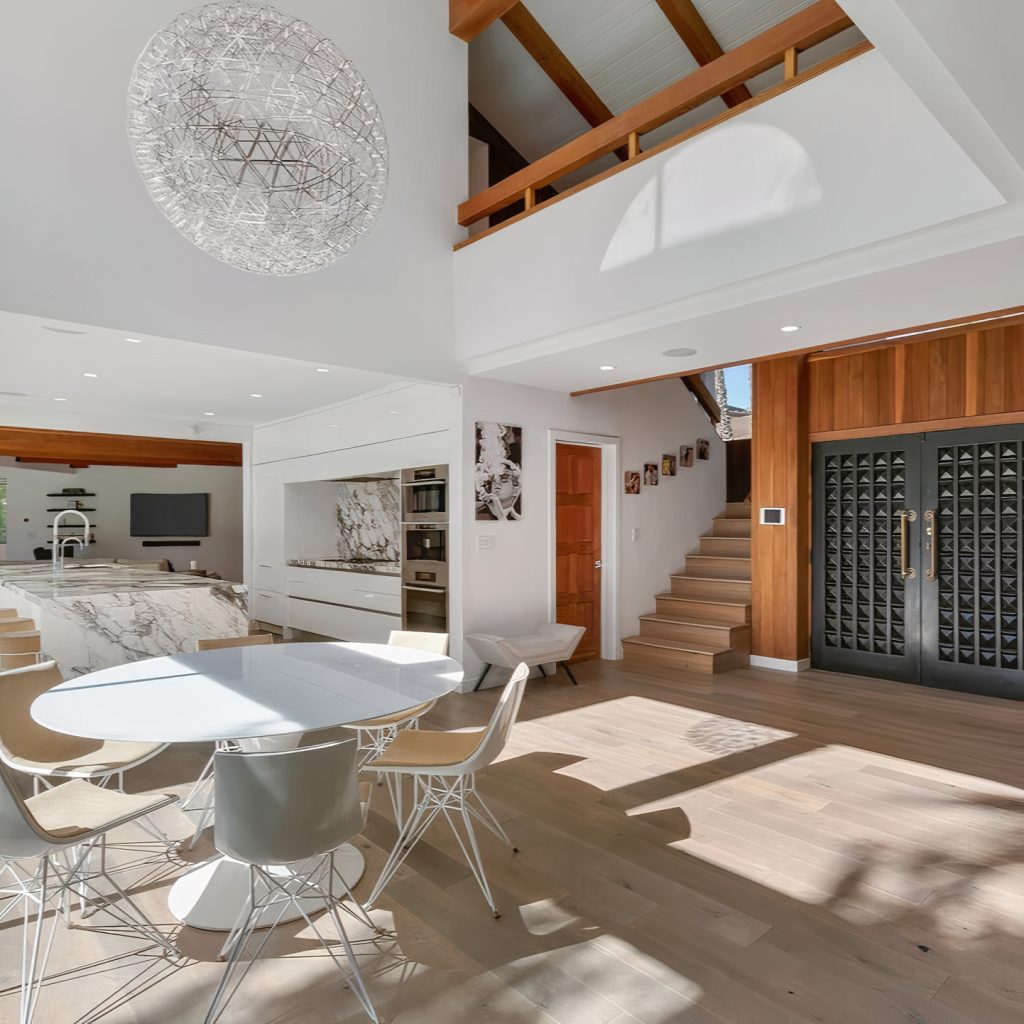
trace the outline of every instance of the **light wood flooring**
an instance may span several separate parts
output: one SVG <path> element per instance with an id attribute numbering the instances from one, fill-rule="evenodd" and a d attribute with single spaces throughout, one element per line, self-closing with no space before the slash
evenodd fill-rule
<path id="1" fill-rule="evenodd" d="M 384 1019 L 395 1024 L 807 1024 L 1021 1024 L 1024 1014 L 1024 705 L 819 672 L 795 677 L 747 668 L 711 677 L 592 661 L 576 667 L 579 688 L 564 679 L 531 681 L 512 743 L 500 762 L 481 776 L 480 787 L 521 851 L 517 856 L 487 836 L 482 841 L 502 917 L 493 921 L 449 834 L 436 827 L 389 889 L 374 917 L 395 934 L 378 945 L 360 943 L 371 995 Z M 36 1018 L 42 1024 L 103 1020 L 115 1024 L 201 1021 L 220 974 L 217 936 L 175 928 L 183 959 L 175 965 L 154 957 L 131 938 L 100 933 L 98 916 L 84 927 L 59 931 L 51 971 L 64 973 L 45 989 Z M 305 927 L 282 927 L 222 1018 L 228 1024 L 361 1021 L 359 1007 Z M 186 864 L 210 853 L 209 841 L 192 855 L 145 861 L 153 847 L 122 851 L 121 881 L 133 883 L 155 921 L 171 930 L 165 889 Z M 135 773 L 135 787 L 185 790 L 207 753 L 194 747 L 174 749 Z M 15 1020 L 21 925 L 0 925 L 0 1021 Z M 367 834 L 359 841 L 370 866 L 357 892 L 365 895 L 394 833 L 383 790 L 378 790 Z M 497 696 L 494 690 L 443 700 L 428 724 L 449 728 L 484 722 Z M 185 817 L 172 810 L 163 821 L 176 836 L 188 833 Z"/>

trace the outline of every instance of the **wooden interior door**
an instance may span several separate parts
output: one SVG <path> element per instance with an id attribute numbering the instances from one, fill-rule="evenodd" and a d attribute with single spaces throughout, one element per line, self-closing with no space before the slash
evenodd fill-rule
<path id="1" fill-rule="evenodd" d="M 556 618 L 559 623 L 584 626 L 586 630 L 572 661 L 600 658 L 601 646 L 601 447 L 558 443 L 556 447 Z"/>

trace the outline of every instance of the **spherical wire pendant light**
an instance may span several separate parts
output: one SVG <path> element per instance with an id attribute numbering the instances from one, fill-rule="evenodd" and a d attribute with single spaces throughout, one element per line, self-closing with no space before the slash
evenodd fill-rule
<path id="1" fill-rule="evenodd" d="M 304 22 L 264 5 L 221 1 L 182 14 L 151 39 L 134 66 L 128 97 L 128 129 L 136 164 L 153 200 L 177 229 L 203 251 L 238 269 L 266 275 L 294 275 L 321 269 L 341 257 L 372 227 L 384 201 L 388 175 L 387 141 L 376 103 L 364 79 L 333 43 Z"/>

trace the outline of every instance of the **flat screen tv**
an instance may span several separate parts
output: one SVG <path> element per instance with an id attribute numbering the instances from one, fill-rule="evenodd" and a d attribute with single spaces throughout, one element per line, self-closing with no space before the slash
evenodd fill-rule
<path id="1" fill-rule="evenodd" d="M 170 493 L 158 494 L 132 493 L 130 497 L 130 535 L 137 537 L 208 537 L 208 493 Z"/>

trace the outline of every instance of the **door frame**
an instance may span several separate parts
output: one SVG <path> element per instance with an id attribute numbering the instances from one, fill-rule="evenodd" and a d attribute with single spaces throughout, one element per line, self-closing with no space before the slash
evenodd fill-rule
<path id="1" fill-rule="evenodd" d="M 602 560 L 601 595 L 601 634 L 600 657 L 606 660 L 619 660 L 623 657 L 620 639 L 619 604 L 620 528 L 619 484 L 621 457 L 621 438 L 611 436 L 548 428 L 549 520 L 548 536 L 549 620 L 555 621 L 557 602 L 557 583 L 555 570 L 557 525 L 556 520 L 556 492 L 557 484 L 556 445 L 561 443 L 601 448 L 601 538 Z"/>

